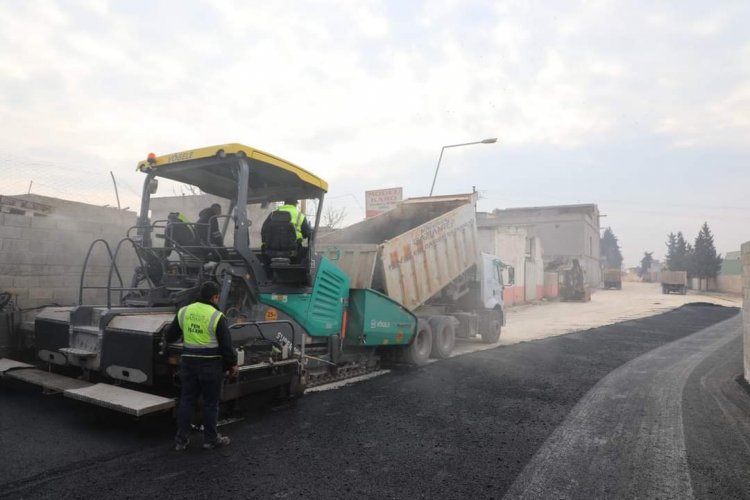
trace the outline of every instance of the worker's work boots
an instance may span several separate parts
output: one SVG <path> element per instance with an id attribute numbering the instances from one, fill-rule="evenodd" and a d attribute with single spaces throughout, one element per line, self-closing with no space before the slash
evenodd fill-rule
<path id="1" fill-rule="evenodd" d="M 211 443 L 204 443 L 202 447 L 205 449 L 212 449 L 227 446 L 231 443 L 230 437 L 219 435 L 215 441 Z"/>

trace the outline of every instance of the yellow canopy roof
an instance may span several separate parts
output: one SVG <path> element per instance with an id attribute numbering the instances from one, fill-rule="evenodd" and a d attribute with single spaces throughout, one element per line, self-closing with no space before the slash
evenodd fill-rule
<path id="1" fill-rule="evenodd" d="M 259 150 L 240 144 L 232 143 L 190 150 L 159 156 L 150 160 L 139 161 L 136 169 L 143 172 L 155 171 L 156 175 L 198 186 L 205 192 L 222 196 L 227 195 L 226 182 L 232 180 L 230 166 L 235 163 L 238 156 L 247 158 L 251 172 L 251 198 L 255 197 L 252 192 L 261 187 L 266 191 L 278 190 L 281 196 L 299 191 L 301 195 L 318 191 L 327 192 L 328 188 L 327 182 L 295 164 Z M 201 165 L 199 173 L 188 169 L 173 169 L 168 167 L 175 165 L 186 165 L 192 162 Z M 295 182 L 298 189 L 293 189 Z"/>

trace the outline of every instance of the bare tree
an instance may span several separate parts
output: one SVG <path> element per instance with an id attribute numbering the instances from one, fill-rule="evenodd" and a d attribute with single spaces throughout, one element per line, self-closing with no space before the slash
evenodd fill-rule
<path id="1" fill-rule="evenodd" d="M 334 229 L 338 227 L 343 221 L 346 217 L 346 207 L 344 207 L 337 209 L 331 206 L 325 207 L 322 217 L 322 226 L 327 228 Z"/>
<path id="2" fill-rule="evenodd" d="M 196 186 L 188 184 L 183 183 L 179 183 L 178 185 L 172 187 L 173 194 L 176 196 L 194 196 L 203 194 L 200 188 Z"/>

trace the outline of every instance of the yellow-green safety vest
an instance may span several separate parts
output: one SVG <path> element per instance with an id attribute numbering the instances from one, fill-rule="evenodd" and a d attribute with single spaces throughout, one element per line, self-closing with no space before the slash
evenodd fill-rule
<path id="1" fill-rule="evenodd" d="M 302 240 L 303 237 L 301 228 L 304 220 L 304 215 L 296 206 L 292 205 L 287 205 L 285 204 L 277 209 L 278 211 L 289 212 L 291 221 L 295 229 L 296 235 L 296 240 Z"/>
<path id="2" fill-rule="evenodd" d="M 178 312 L 178 322 L 183 334 L 183 355 L 199 357 L 215 357 L 218 353 L 218 343 L 216 335 L 216 330 L 218 323 L 222 317 L 222 313 L 211 305 L 199 302 L 182 307 Z M 207 349 L 212 349 L 216 350 L 216 354 L 211 355 Z M 191 354 L 190 350 L 201 350 L 200 354 L 196 353 Z"/>

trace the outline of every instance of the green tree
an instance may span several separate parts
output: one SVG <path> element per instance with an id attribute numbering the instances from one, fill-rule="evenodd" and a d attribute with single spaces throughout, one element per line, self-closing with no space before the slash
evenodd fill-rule
<path id="1" fill-rule="evenodd" d="M 703 279 L 714 278 L 718 275 L 721 265 L 722 260 L 721 256 L 717 254 L 714 243 L 714 239 L 707 222 L 704 222 L 696 238 L 694 248 L 694 252 L 692 260 L 692 266 L 695 277 Z"/>
<path id="2" fill-rule="evenodd" d="M 689 243 L 686 244 L 685 267 L 689 278 L 696 276 L 695 267 L 695 250 L 693 246 Z"/>
<path id="3" fill-rule="evenodd" d="M 653 262 L 653 252 L 644 252 L 644 256 L 641 260 L 641 264 L 639 272 L 639 276 L 642 277 L 648 272 Z"/>
<path id="4" fill-rule="evenodd" d="M 611 228 L 612 227 L 606 227 L 600 241 L 601 257 L 607 268 L 616 269 L 621 269 L 623 259 L 618 242 L 618 240 Z"/>
<path id="5" fill-rule="evenodd" d="M 669 233 L 666 245 L 667 246 L 666 265 L 668 270 L 675 271 L 687 271 L 689 266 L 689 250 L 690 246 L 686 241 L 682 233 L 679 231 L 676 235 L 673 233 Z"/>
<path id="6" fill-rule="evenodd" d="M 674 266 L 675 264 L 675 252 L 677 244 L 677 240 L 676 236 L 673 232 L 669 232 L 666 244 L 667 248 L 667 253 L 665 259 L 666 266 L 670 270 L 675 270 Z"/>

